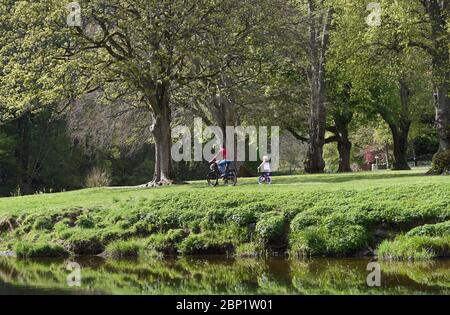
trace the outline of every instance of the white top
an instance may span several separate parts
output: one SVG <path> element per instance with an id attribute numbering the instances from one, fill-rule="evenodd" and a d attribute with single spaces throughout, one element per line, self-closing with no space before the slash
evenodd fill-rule
<path id="1" fill-rule="evenodd" d="M 262 162 L 260 165 L 260 169 L 264 171 L 265 172 L 271 172 L 271 170 L 270 163 L 268 162 Z"/>

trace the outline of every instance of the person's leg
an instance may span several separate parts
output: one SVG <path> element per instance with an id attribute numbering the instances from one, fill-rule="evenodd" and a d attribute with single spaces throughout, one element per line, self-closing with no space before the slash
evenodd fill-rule
<path id="1" fill-rule="evenodd" d="M 224 172 L 226 163 L 226 160 L 222 160 L 218 162 L 219 171 L 222 173 Z"/>

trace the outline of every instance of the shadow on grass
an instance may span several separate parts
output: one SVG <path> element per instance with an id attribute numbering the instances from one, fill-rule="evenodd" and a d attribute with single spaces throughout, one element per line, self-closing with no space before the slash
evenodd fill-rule
<path id="1" fill-rule="evenodd" d="M 396 179 L 416 177 L 420 177 L 425 175 L 425 172 L 421 173 L 417 172 L 413 173 L 407 171 L 404 173 L 398 172 L 374 174 L 369 172 L 359 173 L 326 174 L 310 175 L 282 176 L 279 177 L 275 175 L 274 176 L 275 181 L 274 184 L 292 184 L 296 183 L 300 184 L 305 183 L 321 183 L 325 184 L 330 183 L 341 183 L 365 180 L 375 180 Z M 240 182 L 241 185 L 251 185 L 256 183 L 252 181 L 248 181 L 251 179 L 242 178 Z"/>
<path id="2" fill-rule="evenodd" d="M 425 176 L 427 170 L 414 170 L 410 171 L 390 171 L 368 172 L 340 173 L 309 174 L 299 175 L 281 175 L 273 174 L 273 185 L 277 185 L 306 184 L 310 183 L 319 184 L 335 184 L 355 182 L 356 185 L 358 181 L 370 181 L 398 179 L 400 184 L 400 182 L 405 181 L 409 178 L 411 179 Z M 248 186 L 257 185 L 257 177 L 239 177 L 238 179 L 237 186 Z M 205 181 L 200 180 L 198 181 L 190 182 L 188 186 L 191 188 L 210 188 Z M 225 186 L 222 180 L 219 180 L 219 187 Z"/>

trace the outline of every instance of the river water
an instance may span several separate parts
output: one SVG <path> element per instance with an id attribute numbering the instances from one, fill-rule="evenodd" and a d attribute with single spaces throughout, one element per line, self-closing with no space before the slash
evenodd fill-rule
<path id="1" fill-rule="evenodd" d="M 379 262 L 380 271 L 379 286 L 368 286 L 366 279 L 376 280 L 377 274 L 370 274 L 375 269 L 367 270 L 367 266 L 370 261 L 366 259 L 320 259 L 306 260 L 270 259 L 264 260 L 236 259 L 219 256 L 207 257 L 187 257 L 168 259 L 149 258 L 134 260 L 116 260 L 97 257 L 61 259 L 21 260 L 11 257 L 0 257 L 0 294 L 450 294 L 450 260 L 441 260 L 429 262 Z"/>

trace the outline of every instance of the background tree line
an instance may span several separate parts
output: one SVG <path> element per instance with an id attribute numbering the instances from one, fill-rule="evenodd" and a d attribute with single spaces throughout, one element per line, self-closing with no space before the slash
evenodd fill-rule
<path id="1" fill-rule="evenodd" d="M 383 152 L 383 159 L 391 162 L 394 169 L 409 169 L 408 161 L 415 157 L 446 152 L 450 149 L 449 108 L 449 2 L 437 0 L 391 1 L 379 0 L 381 12 L 379 25 L 368 24 L 368 0 L 247 0 L 243 1 L 189 0 L 80 0 L 82 27 L 67 26 L 67 2 L 60 0 L 23 1 L 5 0 L 0 5 L 0 193 L 7 194 L 14 190 L 26 193 L 44 189 L 62 190 L 83 187 L 87 177 L 104 179 L 97 184 L 129 185 L 147 182 L 152 185 L 187 179 L 201 178 L 206 165 L 192 162 L 173 163 L 170 157 L 172 140 L 171 128 L 179 124 L 192 125 L 194 116 L 202 117 L 206 123 L 221 127 L 243 125 L 279 125 L 283 131 L 281 156 L 286 172 L 301 169 L 310 173 L 329 171 L 347 172 L 367 165 L 367 151 Z M 241 167 L 241 175 L 251 175 L 254 165 Z"/>

